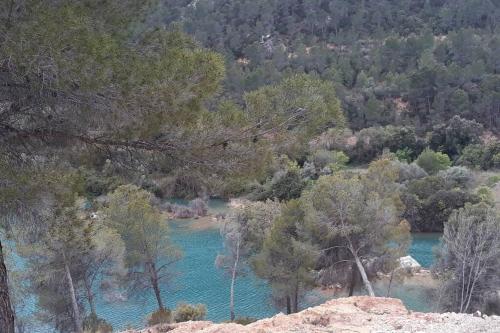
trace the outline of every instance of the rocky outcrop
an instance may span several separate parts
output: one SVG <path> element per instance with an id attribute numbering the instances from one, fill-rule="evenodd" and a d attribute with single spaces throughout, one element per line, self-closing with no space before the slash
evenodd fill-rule
<path id="1" fill-rule="evenodd" d="M 321 305 L 290 315 L 279 314 L 271 318 L 263 319 L 245 326 L 232 323 L 226 323 L 218 324 L 206 321 L 159 325 L 139 331 L 125 331 L 130 333 L 269 333 L 299 332 L 303 333 L 350 332 L 367 333 L 398 332 L 473 333 L 477 332 L 492 333 L 500 333 L 500 317 L 449 313 L 440 314 L 412 312 L 406 309 L 400 300 L 389 298 L 375 298 L 364 296 L 331 300 Z"/>

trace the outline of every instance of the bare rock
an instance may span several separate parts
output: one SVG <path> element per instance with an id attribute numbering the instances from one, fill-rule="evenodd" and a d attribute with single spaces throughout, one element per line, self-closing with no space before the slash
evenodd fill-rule
<path id="1" fill-rule="evenodd" d="M 500 318 L 491 316 L 486 321 L 479 316 L 464 314 L 447 314 L 409 312 L 399 299 L 361 296 L 331 300 L 321 305 L 307 309 L 299 313 L 288 315 L 279 314 L 272 317 L 260 320 L 245 326 L 233 323 L 218 324 L 206 321 L 159 325 L 140 331 L 125 331 L 129 333 L 277 333 L 293 332 L 314 333 L 337 332 L 356 332 L 360 333 L 383 332 L 415 332 L 438 333 L 448 332 L 461 333 L 496 333 L 500 332 Z"/>

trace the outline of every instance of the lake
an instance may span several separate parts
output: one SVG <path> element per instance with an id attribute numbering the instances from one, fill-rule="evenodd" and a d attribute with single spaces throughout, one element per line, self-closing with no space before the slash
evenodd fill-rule
<path id="1" fill-rule="evenodd" d="M 222 250 L 222 241 L 218 230 L 213 228 L 193 228 L 198 221 L 186 220 L 180 221 L 170 221 L 172 240 L 182 249 L 184 256 L 173 268 L 177 275 L 172 284 L 163 290 L 163 298 L 168 307 L 173 308 L 178 302 L 197 303 L 207 304 L 207 319 L 214 321 L 223 321 L 228 319 L 229 289 L 230 279 L 222 270 L 215 267 L 214 262 L 216 257 Z M 237 279 L 235 290 L 235 309 L 237 316 L 248 316 L 258 318 L 268 317 L 278 313 L 269 302 L 270 289 L 265 282 L 250 274 Z M 100 297 L 97 302 L 97 311 L 99 316 L 103 317 L 118 330 L 130 327 L 143 327 L 145 323 L 145 317 L 156 309 L 156 303 L 152 292 L 141 299 L 129 299 L 124 302 L 107 303 Z M 426 291 L 417 286 L 394 284 L 391 296 L 401 298 L 410 309 L 420 311 L 432 311 L 430 300 Z M 414 234 L 410 254 L 425 267 L 429 267 L 434 259 L 432 248 L 439 243 L 439 234 Z M 210 207 L 212 213 L 222 212 L 226 209 L 226 205 L 223 201 L 211 200 Z M 313 293 L 307 299 L 309 306 L 323 302 L 325 298 Z M 379 295 L 385 295 L 385 286 L 375 283 L 375 288 Z M 46 329 L 29 330 L 34 333 L 45 333 L 51 331 Z M 35 311 L 34 306 L 28 306 L 29 311 Z"/>

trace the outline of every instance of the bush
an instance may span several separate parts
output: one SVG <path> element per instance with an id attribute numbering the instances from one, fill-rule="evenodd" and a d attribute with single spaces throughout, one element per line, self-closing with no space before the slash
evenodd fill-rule
<path id="1" fill-rule="evenodd" d="M 398 127 L 389 125 L 384 127 L 371 127 L 363 129 L 356 133 L 356 142 L 354 147 L 350 148 L 346 151 L 351 159 L 358 163 L 370 162 L 375 158 L 383 153 L 385 148 L 393 152 L 400 150 L 406 153 L 405 159 L 412 159 L 417 154 L 422 151 L 423 140 L 417 137 L 413 128 L 405 127 Z"/>
<path id="2" fill-rule="evenodd" d="M 193 199 L 195 200 L 190 201 L 189 206 L 195 216 L 206 216 L 208 212 L 208 207 L 207 202 L 200 198 Z"/>
<path id="3" fill-rule="evenodd" d="M 295 169 L 284 171 L 279 171 L 276 173 L 271 181 L 270 187 L 271 193 L 271 197 L 276 198 L 280 200 L 288 200 L 300 197 L 302 191 L 305 186 L 305 182 L 301 177 L 299 171 Z"/>
<path id="4" fill-rule="evenodd" d="M 457 163 L 461 165 L 467 166 L 473 168 L 481 168 L 485 170 L 496 168 L 500 168 L 500 141 L 494 141 L 484 145 L 475 144 L 465 147 L 460 158 L 458 159 Z"/>
<path id="5" fill-rule="evenodd" d="M 484 147 L 478 144 L 472 144 L 474 145 L 469 145 L 464 148 L 460 157 L 457 162 L 457 164 L 465 166 L 471 168 L 477 169 L 481 168 L 482 163 L 484 154 Z"/>
<path id="6" fill-rule="evenodd" d="M 173 312 L 174 321 L 177 322 L 194 321 L 203 320 L 206 314 L 206 308 L 204 304 L 200 304 L 194 305 L 183 303 L 179 303 Z"/>
<path id="7" fill-rule="evenodd" d="M 151 326 L 164 323 L 168 323 L 171 322 L 172 318 L 172 314 L 170 310 L 168 309 L 159 309 L 148 316 L 147 322 L 148 326 Z"/>
<path id="8" fill-rule="evenodd" d="M 493 175 L 487 179 L 487 185 L 491 187 L 493 187 L 498 183 L 500 182 L 500 175 Z"/>
<path id="9" fill-rule="evenodd" d="M 401 149 L 398 149 L 395 153 L 396 156 L 399 161 L 404 162 L 410 163 L 412 160 L 412 153 L 413 153 L 411 149 L 407 147 L 405 147 Z"/>
<path id="10" fill-rule="evenodd" d="M 435 174 L 440 171 L 448 168 L 451 166 L 451 162 L 450 158 L 446 154 L 439 152 L 435 152 L 427 148 L 417 157 L 416 163 L 422 168 L 429 174 L 431 175 Z"/>
<path id="11" fill-rule="evenodd" d="M 456 115 L 447 122 L 448 123 L 434 127 L 429 143 L 431 147 L 436 149 L 440 148 L 442 149 L 451 156 L 455 156 L 461 152 L 463 148 L 471 144 L 478 143 L 481 134 L 483 130 L 483 126 L 474 120 L 467 120 Z"/>
<path id="12" fill-rule="evenodd" d="M 483 186 L 479 186 L 476 191 L 476 195 L 478 196 L 481 201 L 491 206 L 494 206 L 495 204 L 495 198 L 493 193 L 489 187 Z"/>
<path id="13" fill-rule="evenodd" d="M 465 167 L 459 166 L 455 166 L 457 167 L 452 167 L 446 170 L 441 170 L 438 174 L 439 177 L 443 178 L 448 187 L 453 187 L 458 186 L 463 187 L 472 180 L 473 177 L 472 172 Z"/>
<path id="14" fill-rule="evenodd" d="M 428 174 L 420 167 L 414 163 L 408 164 L 404 162 L 397 161 L 393 161 L 394 166 L 397 168 L 399 173 L 398 178 L 398 182 L 401 183 L 405 183 L 405 182 L 426 177 Z"/>
<path id="15" fill-rule="evenodd" d="M 113 331 L 113 327 L 103 319 L 98 317 L 94 314 L 91 314 L 85 318 L 83 324 L 84 331 L 90 333 L 110 333 Z"/>
<path id="16" fill-rule="evenodd" d="M 195 215 L 194 211 L 189 207 L 181 205 L 172 205 L 171 208 L 174 218 L 193 218 Z"/>
<path id="17" fill-rule="evenodd" d="M 311 163 L 313 163 L 317 168 L 321 169 L 330 165 L 331 164 L 337 164 L 342 167 L 346 165 L 349 160 L 348 156 L 344 153 L 340 151 L 330 151 L 321 149 L 316 151 L 315 151 L 309 159 Z"/>

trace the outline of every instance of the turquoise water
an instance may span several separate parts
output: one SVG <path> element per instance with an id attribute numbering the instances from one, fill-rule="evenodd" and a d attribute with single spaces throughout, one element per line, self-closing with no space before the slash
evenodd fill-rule
<path id="1" fill-rule="evenodd" d="M 223 270 L 216 268 L 214 264 L 217 254 L 222 251 L 221 238 L 218 230 L 212 230 L 194 231 L 189 229 L 189 222 L 181 221 L 172 224 L 172 240 L 184 251 L 184 258 L 173 267 L 176 274 L 175 281 L 168 289 L 164 289 L 162 295 L 165 303 L 172 309 L 178 302 L 197 303 L 204 303 L 207 307 L 207 319 L 215 321 L 223 321 L 229 319 L 229 286 L 230 280 Z M 237 279 L 235 288 L 235 310 L 238 316 L 266 317 L 275 314 L 274 308 L 268 303 L 269 289 L 266 284 L 251 274 Z M 147 314 L 155 310 L 157 305 L 153 295 L 149 292 L 144 300 L 130 299 L 126 302 L 111 304 L 100 302 L 97 309 L 99 315 L 105 318 L 116 328 L 124 328 L 129 325 L 133 327 L 139 327 L 144 326 L 144 319 Z"/>
<path id="2" fill-rule="evenodd" d="M 171 308 L 180 302 L 197 303 L 204 303 L 207 307 L 207 319 L 214 321 L 223 321 L 229 319 L 229 291 L 230 279 L 223 270 L 216 268 L 214 264 L 216 256 L 222 251 L 222 239 L 217 229 L 193 230 L 190 225 L 196 221 L 170 221 L 172 239 L 182 250 L 184 255 L 182 259 L 174 265 L 172 272 L 175 276 L 171 285 L 163 287 L 162 294 L 165 303 Z M 117 331 L 129 327 L 143 327 L 145 323 L 145 317 L 156 309 L 156 302 L 152 293 L 146 293 L 140 298 L 135 298 L 120 302 L 107 303 L 102 298 L 98 298 L 97 305 L 97 314 L 110 322 Z M 248 316 L 258 318 L 272 316 L 277 312 L 269 302 L 270 290 L 266 283 L 251 274 L 237 279 L 235 290 L 235 308 L 237 316 Z M 392 290 L 391 296 L 401 298 L 408 308 L 419 311 L 430 311 L 430 300 L 427 290 L 414 286 L 395 284 Z M 434 258 L 432 248 L 439 243 L 439 234 L 414 234 L 410 254 L 424 267 L 430 267 Z M 223 212 L 226 208 L 226 204 L 219 200 L 213 200 L 210 204 L 211 213 Z M 312 295 L 306 299 L 309 306 L 322 302 L 326 299 L 316 295 Z M 386 286 L 374 284 L 378 295 L 386 295 Z M 37 330 L 32 333 L 46 333 L 50 330 Z M 29 305 L 29 309 L 35 311 L 34 307 Z"/>
<path id="3" fill-rule="evenodd" d="M 441 233 L 413 233 L 412 236 L 412 244 L 409 250 L 409 255 L 416 259 L 420 263 L 422 267 L 429 268 L 435 260 L 435 255 L 434 250 L 440 243 Z"/>

